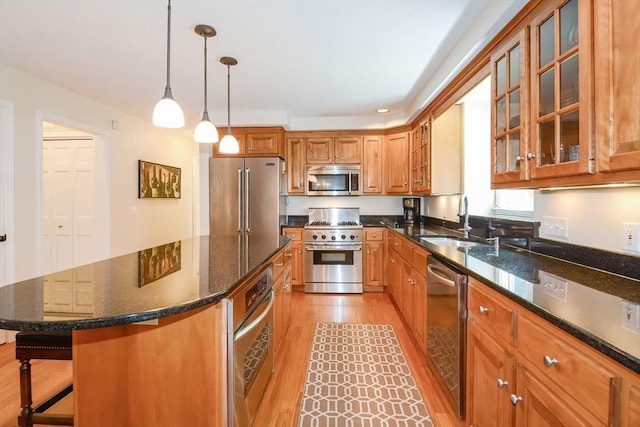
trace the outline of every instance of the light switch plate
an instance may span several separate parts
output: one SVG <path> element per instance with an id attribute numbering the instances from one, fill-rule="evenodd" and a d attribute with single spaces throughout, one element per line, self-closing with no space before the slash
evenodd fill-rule
<path id="1" fill-rule="evenodd" d="M 549 273 L 539 270 L 539 276 L 540 282 L 543 286 L 543 292 L 563 301 L 567 302 L 568 281 Z"/>
<path id="2" fill-rule="evenodd" d="M 568 219 L 564 217 L 556 217 L 544 216 L 542 223 L 541 231 L 544 235 L 549 236 L 561 237 L 568 238 Z"/>

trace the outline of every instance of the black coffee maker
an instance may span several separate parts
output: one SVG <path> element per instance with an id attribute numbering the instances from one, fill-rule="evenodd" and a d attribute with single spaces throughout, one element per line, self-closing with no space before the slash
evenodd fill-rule
<path id="1" fill-rule="evenodd" d="M 403 216 L 404 224 L 412 225 L 415 224 L 419 224 L 420 220 L 420 198 L 403 198 L 403 209 L 404 211 Z"/>

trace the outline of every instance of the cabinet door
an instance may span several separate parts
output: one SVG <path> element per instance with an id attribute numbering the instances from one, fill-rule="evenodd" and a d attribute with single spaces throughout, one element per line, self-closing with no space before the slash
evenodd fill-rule
<path id="1" fill-rule="evenodd" d="M 401 194 L 407 194 L 409 191 L 409 132 L 395 134 L 386 136 L 385 141 L 384 153 L 385 161 L 385 189 L 386 193 Z"/>
<path id="2" fill-rule="evenodd" d="M 411 192 L 414 194 L 427 193 L 431 190 L 430 183 L 431 132 L 431 118 L 430 118 L 412 130 L 411 135 Z"/>
<path id="3" fill-rule="evenodd" d="M 334 155 L 334 151 L 333 138 L 329 137 L 306 137 L 306 164 L 322 164 L 333 163 Z"/>
<path id="4" fill-rule="evenodd" d="M 422 353 L 426 355 L 426 343 L 427 313 L 427 302 L 426 277 L 414 268 L 412 272 L 412 276 L 414 281 L 413 286 L 413 298 L 414 308 L 413 306 L 414 321 L 413 325 L 414 333 L 420 345 Z"/>
<path id="5" fill-rule="evenodd" d="M 640 31 L 640 19 L 638 13 L 638 4 L 633 1 L 604 0 L 596 2 L 597 14 L 595 49 L 596 61 L 596 127 L 598 146 L 599 170 L 604 171 L 614 171 L 640 170 L 640 119 L 638 115 L 640 108 L 640 57 L 638 53 L 638 35 Z M 637 174 L 634 179 L 639 179 Z"/>
<path id="6" fill-rule="evenodd" d="M 249 156 L 278 156 L 282 154 L 280 147 L 281 135 L 274 133 L 265 134 L 248 134 L 246 138 L 246 154 Z"/>
<path id="7" fill-rule="evenodd" d="M 286 142 L 286 157 L 288 194 L 305 194 L 306 187 L 305 183 L 306 179 L 305 162 L 305 143 L 304 138 L 288 138 Z"/>
<path id="8" fill-rule="evenodd" d="M 383 274 L 384 272 L 384 243 L 372 241 L 373 242 L 366 242 L 364 246 L 365 253 L 364 260 L 364 286 L 371 286 L 382 287 L 384 282 Z"/>
<path id="9" fill-rule="evenodd" d="M 501 47 L 497 48 L 491 58 L 492 66 L 491 82 L 492 86 L 492 183 L 497 184 L 521 181 L 529 179 L 529 170 L 527 156 L 528 150 L 529 100 L 529 63 L 529 27 L 525 27 L 513 38 L 504 43 Z"/>
<path id="10" fill-rule="evenodd" d="M 594 173 L 594 154 L 592 132 L 593 127 L 592 60 L 592 2 L 575 0 L 554 2 L 535 16 L 531 26 L 531 81 L 532 97 L 531 142 L 534 158 L 530 165 L 532 178 L 549 178 Z"/>
<path id="11" fill-rule="evenodd" d="M 362 159 L 362 137 L 358 136 L 352 137 L 336 137 L 334 140 L 334 156 L 333 163 L 350 164 L 360 164 Z"/>
<path id="12" fill-rule="evenodd" d="M 467 408 L 466 413 L 468 425 L 476 427 L 509 426 L 513 425 L 514 407 L 510 400 L 510 395 L 515 392 L 515 361 L 513 356 L 504 348 L 483 332 L 475 322 L 469 322 L 467 344 Z"/>
<path id="13" fill-rule="evenodd" d="M 290 251 L 291 257 L 291 286 L 300 286 L 304 285 L 304 275 L 302 234 L 303 228 L 283 228 L 283 235 L 292 236 L 294 240 L 291 243 Z"/>
<path id="14" fill-rule="evenodd" d="M 594 417 L 583 407 L 569 395 L 550 381 L 540 380 L 535 371 L 519 363 L 517 370 L 517 393 L 510 395 L 516 406 L 516 426 L 520 427 L 531 426 L 602 426 L 606 425 Z"/>
<path id="15" fill-rule="evenodd" d="M 361 170 L 362 176 L 363 193 L 374 194 L 381 194 L 383 191 L 383 161 L 382 157 L 383 151 L 383 140 L 382 136 L 365 136 L 363 140 L 363 147 L 362 166 Z"/>
<path id="16" fill-rule="evenodd" d="M 414 279 L 412 275 L 412 266 L 407 261 L 403 261 L 402 266 L 402 298 L 403 302 L 401 306 L 401 310 L 407 323 L 413 331 L 414 323 Z"/>
<path id="17" fill-rule="evenodd" d="M 390 247 L 388 247 L 388 254 L 386 270 L 388 289 L 394 301 L 399 308 L 402 306 L 402 279 L 403 275 L 402 270 L 402 262 L 400 257 L 397 252 Z"/>

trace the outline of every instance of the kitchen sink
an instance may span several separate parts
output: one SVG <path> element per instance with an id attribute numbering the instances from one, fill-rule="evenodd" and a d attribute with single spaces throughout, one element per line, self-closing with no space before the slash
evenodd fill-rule
<path id="1" fill-rule="evenodd" d="M 475 241 L 465 240 L 460 238 L 454 237 L 422 237 L 421 240 L 426 243 L 443 246 L 469 247 L 477 246 L 486 245 L 486 243 Z"/>

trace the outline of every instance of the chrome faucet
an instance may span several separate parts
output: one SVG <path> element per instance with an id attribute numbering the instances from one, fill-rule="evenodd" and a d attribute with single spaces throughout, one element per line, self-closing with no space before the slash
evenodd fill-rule
<path id="1" fill-rule="evenodd" d="M 459 206 L 458 217 L 464 218 L 463 227 L 457 230 L 464 232 L 464 238 L 469 238 L 470 232 L 472 228 L 469 225 L 468 199 L 465 193 L 460 196 Z"/>

